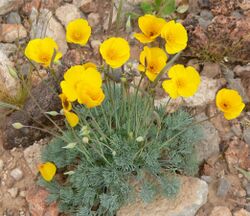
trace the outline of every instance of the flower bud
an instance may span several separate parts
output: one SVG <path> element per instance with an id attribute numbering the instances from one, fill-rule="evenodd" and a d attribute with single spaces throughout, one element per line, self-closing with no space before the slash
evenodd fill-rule
<path id="1" fill-rule="evenodd" d="M 14 123 L 11 125 L 16 129 L 20 129 L 24 127 L 24 125 L 18 122 Z"/>
<path id="2" fill-rule="evenodd" d="M 82 140 L 84 144 L 90 143 L 89 142 L 89 138 L 87 137 L 83 137 Z"/>
<path id="3" fill-rule="evenodd" d="M 140 136 L 136 138 L 136 141 L 139 142 L 143 142 L 144 140 L 145 139 L 141 136 Z"/>

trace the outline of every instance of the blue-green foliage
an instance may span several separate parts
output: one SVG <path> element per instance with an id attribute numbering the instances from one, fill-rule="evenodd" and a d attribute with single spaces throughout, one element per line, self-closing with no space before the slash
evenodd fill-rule
<path id="1" fill-rule="evenodd" d="M 198 168 L 195 156 L 194 145 L 201 136 L 197 127 L 189 127 L 193 120 L 188 113 L 182 109 L 172 114 L 166 114 L 163 107 L 154 108 L 151 97 L 139 93 L 129 94 L 113 85 L 114 90 L 106 91 L 106 99 L 101 108 L 86 109 L 82 106 L 75 107 L 75 111 L 80 116 L 81 122 L 74 130 L 70 129 L 60 138 L 53 139 L 43 152 L 43 160 L 54 162 L 59 169 L 63 172 L 74 171 L 69 175 L 64 175 L 64 179 L 54 180 L 49 183 L 39 179 L 39 183 L 50 191 L 48 201 L 52 202 L 57 200 L 61 211 L 78 216 L 106 215 L 113 216 L 121 206 L 134 200 L 139 196 L 144 202 L 149 202 L 154 199 L 156 195 L 163 195 L 167 197 L 175 196 L 180 184 L 177 174 L 192 175 L 196 173 Z M 76 148 L 71 149 L 61 148 L 72 142 L 77 142 Z M 139 182 L 141 187 L 138 193 L 135 188 L 135 182 Z M 83 136 L 89 137 L 89 143 L 83 143 Z M 110 101 L 110 94 L 115 100 Z"/>

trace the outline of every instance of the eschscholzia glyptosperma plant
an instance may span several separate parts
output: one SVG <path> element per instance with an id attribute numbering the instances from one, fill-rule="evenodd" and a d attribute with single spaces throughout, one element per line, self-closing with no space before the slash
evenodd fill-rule
<path id="1" fill-rule="evenodd" d="M 124 69 L 130 58 L 130 44 L 122 37 L 110 37 L 102 42 L 100 49 L 100 53 L 104 61 L 101 66 L 87 61 L 84 65 L 75 65 L 65 71 L 63 79 L 60 83 L 61 90 L 58 94 L 62 103 L 62 112 L 51 111 L 52 116 L 56 113 L 65 115 L 67 128 L 55 137 L 44 150 L 42 156 L 44 163 L 38 167 L 42 177 L 38 182 L 50 191 L 49 202 L 57 201 L 60 211 L 74 215 L 114 215 L 120 207 L 139 197 L 145 202 L 149 202 L 154 199 L 156 195 L 173 196 L 178 192 L 179 182 L 178 175 L 191 175 L 196 174 L 198 166 L 195 155 L 195 142 L 202 138 L 199 132 L 198 123 L 183 109 L 178 110 L 171 114 L 166 113 L 166 106 L 154 107 L 155 86 L 162 86 L 171 101 L 179 97 L 192 97 L 197 91 L 201 81 L 198 71 L 192 67 L 174 63 L 181 51 L 186 48 L 188 39 L 186 30 L 183 25 L 174 21 L 167 21 L 152 15 L 146 15 L 138 19 L 139 27 L 142 32 L 134 34 L 135 38 L 144 44 L 138 60 L 138 73 L 141 78 L 138 85 L 130 78 L 134 71 L 125 71 Z M 53 62 L 61 59 L 61 54 L 52 38 L 30 40 L 24 53 L 30 60 L 40 64 L 45 67 L 53 67 Z M 244 103 L 237 91 L 228 89 L 221 89 L 216 96 L 216 105 L 228 120 L 238 117 L 244 108 Z M 92 30 L 85 19 L 78 19 L 69 23 L 66 29 L 67 42 L 84 46 L 89 39 Z M 133 184 L 136 181 L 140 183 L 140 192 L 136 192 Z M 157 40 L 164 40 L 164 47 L 155 46 Z M 16 122 L 13 127 L 20 129 L 26 126 Z M 143 80 L 146 84 L 146 88 L 140 88 Z M 61 174 L 65 178 L 58 178 Z M 61 172 L 56 174 L 57 169 Z"/>

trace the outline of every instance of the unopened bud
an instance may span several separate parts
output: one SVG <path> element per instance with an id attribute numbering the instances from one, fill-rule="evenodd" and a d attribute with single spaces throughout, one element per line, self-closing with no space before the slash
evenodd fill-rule
<path id="1" fill-rule="evenodd" d="M 90 143 L 89 142 L 89 138 L 87 137 L 83 137 L 82 140 L 84 144 Z"/>
<path id="2" fill-rule="evenodd" d="M 116 156 L 116 151 L 112 151 L 112 155 L 115 156 Z"/>
<path id="3" fill-rule="evenodd" d="M 70 143 L 67 145 L 61 148 L 70 149 L 71 149 L 75 147 L 77 143 L 73 142 L 75 143 Z"/>
<path id="4" fill-rule="evenodd" d="M 141 136 L 140 136 L 136 138 L 136 141 L 139 142 L 143 142 L 144 140 L 145 139 Z"/>
<path id="5" fill-rule="evenodd" d="M 24 127 L 24 125 L 18 122 L 17 123 L 13 123 L 12 126 L 16 129 L 20 129 Z"/>

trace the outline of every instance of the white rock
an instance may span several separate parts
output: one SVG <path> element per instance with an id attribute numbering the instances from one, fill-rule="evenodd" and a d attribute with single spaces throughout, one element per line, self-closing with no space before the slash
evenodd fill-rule
<path id="1" fill-rule="evenodd" d="M 16 198 L 16 197 L 18 193 L 18 188 L 10 188 L 12 189 L 8 189 L 8 193 L 10 194 L 12 198 Z"/>
<path id="2" fill-rule="evenodd" d="M 92 47 L 95 54 L 99 53 L 99 49 L 101 42 L 100 40 L 92 40 L 91 43 L 91 47 Z"/>
<path id="3" fill-rule="evenodd" d="M 208 121 L 206 121 L 199 125 L 202 129 L 202 136 L 203 134 L 202 140 L 195 145 L 197 153 L 198 161 L 201 162 L 204 160 L 208 159 L 211 156 L 215 154 L 219 154 L 219 145 L 221 140 L 218 132 L 212 123 Z M 202 113 L 196 117 L 196 121 L 198 122 L 208 118 L 204 113 Z"/>
<path id="4" fill-rule="evenodd" d="M 15 9 L 24 2 L 22 1 L 24 0 L 0 0 L 0 15 L 2 15 L 6 14 L 14 9 Z"/>
<path id="5" fill-rule="evenodd" d="M 218 206 L 214 207 L 210 215 L 211 216 L 232 216 L 231 212 L 227 207 L 221 206 Z"/>
<path id="6" fill-rule="evenodd" d="M 221 84 L 218 80 L 214 80 L 203 76 L 201 76 L 201 82 L 199 88 L 197 92 L 194 96 L 188 98 L 184 98 L 185 104 L 186 106 L 191 107 L 199 106 L 203 106 L 213 101 L 214 101 L 215 97 L 217 92 L 221 86 Z"/>
<path id="7" fill-rule="evenodd" d="M 9 72 L 9 68 L 14 68 L 14 65 L 3 52 L 0 51 L 0 84 L 1 88 L 0 89 L 0 93 L 1 91 L 8 96 L 12 96 L 10 97 L 16 96 L 20 86 L 20 84 L 17 79 L 13 78 L 10 74 Z"/>
<path id="8" fill-rule="evenodd" d="M 10 173 L 10 177 L 11 176 L 17 181 L 21 180 L 23 177 L 23 173 L 21 169 L 17 168 L 13 169 Z"/>
<path id="9" fill-rule="evenodd" d="M 46 9 L 43 9 L 38 12 L 37 10 L 33 8 L 30 16 L 30 20 L 32 24 L 30 34 L 31 38 L 37 38 L 50 37 L 54 39 L 57 43 L 59 47 L 59 51 L 63 54 L 65 54 L 68 48 L 65 36 L 65 31 L 63 27 L 53 16 L 52 12 Z"/>
<path id="10" fill-rule="evenodd" d="M 200 207 L 205 204 L 207 200 L 208 190 L 208 186 L 206 182 L 201 180 L 197 178 L 189 177 L 181 177 L 182 182 L 182 186 L 179 193 L 175 199 L 168 199 L 161 197 L 159 197 L 152 202 L 147 204 L 140 202 L 142 201 L 137 201 L 132 204 L 123 207 L 118 211 L 117 216 L 176 216 L 194 216 Z"/>
<path id="11" fill-rule="evenodd" d="M 244 209 L 240 209 L 240 210 L 234 213 L 233 216 L 250 216 L 250 212 L 249 212 Z M 223 216 L 224 216 L 224 215 L 223 214 Z"/>
<path id="12" fill-rule="evenodd" d="M 62 6 L 58 8 L 57 7 L 56 14 L 57 18 L 61 21 L 62 24 L 66 27 L 69 22 L 75 19 L 81 18 L 82 16 L 82 15 L 79 9 L 75 5 L 71 4 L 66 4 Z"/>
<path id="13" fill-rule="evenodd" d="M 31 171 L 35 176 L 38 172 L 37 166 L 41 163 L 41 152 L 42 146 L 38 143 L 34 143 L 34 144 L 30 146 L 24 150 L 24 157 Z"/>
<path id="14" fill-rule="evenodd" d="M 0 172 L 2 172 L 4 167 L 4 163 L 3 160 L 0 159 Z"/>
<path id="15" fill-rule="evenodd" d="M 27 32 L 23 25 L 19 24 L 1 24 L 0 27 L 1 31 L 0 36 L 0 40 L 1 42 L 5 42 L 10 43 L 15 41 L 18 40 L 25 38 L 27 36 Z"/>

